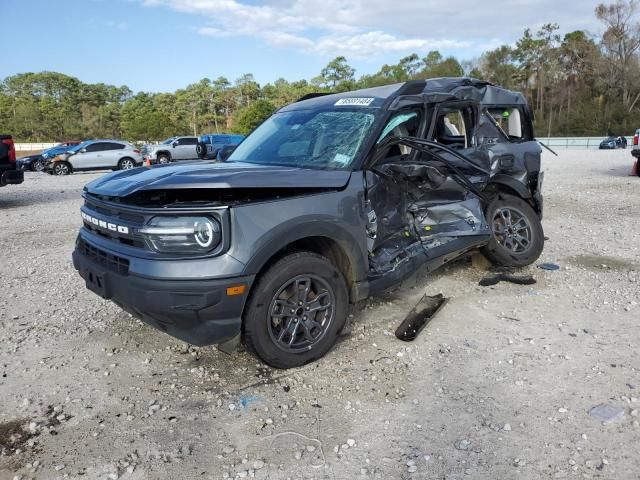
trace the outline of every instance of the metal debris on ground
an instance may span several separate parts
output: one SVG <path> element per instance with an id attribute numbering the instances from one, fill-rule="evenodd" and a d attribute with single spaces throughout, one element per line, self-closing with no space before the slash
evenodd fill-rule
<path id="1" fill-rule="evenodd" d="M 530 275 L 520 276 L 503 273 L 495 275 L 489 276 L 482 278 L 479 282 L 479 286 L 492 286 L 497 284 L 503 281 L 512 283 L 520 285 L 531 285 L 537 283 L 535 279 Z"/>
<path id="2" fill-rule="evenodd" d="M 610 423 L 620 419 L 624 416 L 624 410 L 623 408 L 604 403 L 592 407 L 589 413 L 590 416 L 604 423 Z"/>
<path id="3" fill-rule="evenodd" d="M 552 263 L 541 263 L 536 266 L 541 269 L 551 271 L 556 271 L 560 269 L 560 266 L 556 264 Z"/>
<path id="4" fill-rule="evenodd" d="M 437 312 L 447 303 L 449 299 L 440 294 L 434 296 L 430 296 L 425 294 L 405 318 L 396 330 L 395 334 L 398 339 L 405 341 L 411 341 L 415 339 L 420 332 L 434 317 Z"/>

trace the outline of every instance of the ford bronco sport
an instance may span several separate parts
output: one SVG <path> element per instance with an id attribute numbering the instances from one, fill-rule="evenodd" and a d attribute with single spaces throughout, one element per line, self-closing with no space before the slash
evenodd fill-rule
<path id="1" fill-rule="evenodd" d="M 467 252 L 478 248 L 496 265 L 518 267 L 532 264 L 543 250 L 541 148 L 534 138 L 529 109 L 523 96 L 474 79 L 462 78 L 416 81 L 339 94 L 312 94 L 279 110 L 246 138 L 226 161 L 173 164 L 112 173 L 90 183 L 84 190 L 83 222 L 73 255 L 74 265 L 91 290 L 152 325 L 193 345 L 232 344 L 241 338 L 267 364 L 281 368 L 299 366 L 323 356 L 335 342 L 352 305 L 416 273 L 425 274 Z"/>

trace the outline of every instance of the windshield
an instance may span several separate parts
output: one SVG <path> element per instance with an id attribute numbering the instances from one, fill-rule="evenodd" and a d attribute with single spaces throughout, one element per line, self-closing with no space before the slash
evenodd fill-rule
<path id="1" fill-rule="evenodd" d="M 86 141 L 81 143 L 66 150 L 67 153 L 76 153 L 83 148 L 84 148 L 92 142 L 90 141 Z"/>
<path id="2" fill-rule="evenodd" d="M 161 142 L 161 144 L 166 145 L 172 143 L 175 139 L 177 137 L 171 137 Z"/>
<path id="3" fill-rule="evenodd" d="M 269 118 L 238 146 L 227 161 L 279 165 L 288 165 L 307 168 L 330 169 L 346 169 L 352 164 L 375 119 L 374 112 L 361 110 L 355 111 L 342 110 L 338 111 L 295 111 L 278 113 Z"/>

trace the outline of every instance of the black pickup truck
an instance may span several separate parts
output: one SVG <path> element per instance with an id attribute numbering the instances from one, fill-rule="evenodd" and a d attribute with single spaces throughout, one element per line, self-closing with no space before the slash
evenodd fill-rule
<path id="1" fill-rule="evenodd" d="M 10 184 L 21 184 L 24 180 L 24 172 L 18 169 L 16 159 L 16 155 L 12 137 L 11 135 L 0 135 L 0 187 Z"/>

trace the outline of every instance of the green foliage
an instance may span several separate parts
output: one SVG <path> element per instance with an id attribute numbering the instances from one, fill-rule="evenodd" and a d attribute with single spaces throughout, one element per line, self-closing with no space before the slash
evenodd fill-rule
<path id="1" fill-rule="evenodd" d="M 246 135 L 258 126 L 265 120 L 272 115 L 276 108 L 272 103 L 263 99 L 261 99 L 248 106 L 242 108 L 236 112 L 233 128 L 234 132 Z"/>
<path id="2" fill-rule="evenodd" d="M 526 29 L 514 46 L 504 45 L 485 52 L 480 57 L 461 64 L 456 58 L 432 50 L 423 56 L 413 53 L 402 58 L 395 64 L 384 64 L 379 71 L 356 78 L 355 71 L 342 56 L 332 59 L 313 80 L 290 81 L 280 78 L 261 87 L 251 74 L 245 74 L 233 82 L 222 76 L 213 80 L 205 78 L 173 93 L 133 93 L 128 87 L 102 84 L 86 84 L 75 78 L 57 72 L 23 73 L 8 77 L 0 82 L 0 133 L 11 133 L 19 141 L 59 141 L 67 139 L 104 138 L 123 138 L 134 141 L 160 140 L 173 135 L 230 132 L 248 133 L 277 109 L 312 92 L 339 92 L 419 79 L 468 75 L 511 89 L 523 92 L 535 114 L 535 125 L 538 135 L 581 135 L 628 134 L 640 126 L 640 24 L 637 20 L 638 0 L 617 0 L 613 4 L 596 6 L 595 16 L 603 24 L 603 35 L 598 39 L 582 31 L 570 32 L 561 37 L 557 24 L 545 24 L 537 31 Z"/>

